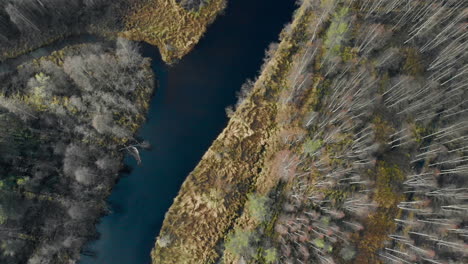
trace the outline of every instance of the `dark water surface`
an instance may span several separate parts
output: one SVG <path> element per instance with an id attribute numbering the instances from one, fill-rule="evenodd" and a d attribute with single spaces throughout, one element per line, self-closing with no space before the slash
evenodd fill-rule
<path id="1" fill-rule="evenodd" d="M 190 54 L 173 67 L 166 67 L 161 61 L 156 49 L 143 45 L 144 54 L 153 58 L 153 68 L 159 82 L 159 86 L 153 99 L 147 122 L 138 135 L 151 142 L 153 150 L 142 153 L 142 166 L 135 168 L 130 175 L 122 178 L 116 186 L 108 200 L 113 213 L 103 218 L 97 228 L 102 237 L 98 240 L 89 244 L 88 249 L 97 253 L 96 257 L 82 256 L 81 264 L 150 264 L 150 253 L 166 212 L 170 206 L 186 176 L 190 173 L 212 142 L 225 126 L 227 121 L 224 109 L 228 105 L 234 104 L 236 100 L 235 94 L 247 78 L 255 78 L 261 65 L 265 50 L 270 42 L 277 41 L 278 35 L 285 24 L 290 21 L 294 8 L 294 0 L 230 0 L 224 15 L 220 16 L 214 24 L 209 27 L 206 35 Z M 134 161 L 127 159 L 127 163 L 134 165 Z"/>

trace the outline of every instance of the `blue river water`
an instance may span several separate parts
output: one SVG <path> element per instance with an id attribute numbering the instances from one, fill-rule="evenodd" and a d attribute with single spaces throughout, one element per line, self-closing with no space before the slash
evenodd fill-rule
<path id="1" fill-rule="evenodd" d="M 86 249 L 95 252 L 94 257 L 82 255 L 81 264 L 149 264 L 151 251 L 165 215 L 185 178 L 195 166 L 212 142 L 227 124 L 227 118 L 224 110 L 226 106 L 234 104 L 236 100 L 236 93 L 247 78 L 255 78 L 263 62 L 264 52 L 270 43 L 278 40 L 278 36 L 284 25 L 290 21 L 295 7 L 294 0 L 230 0 L 226 10 L 208 30 L 205 36 L 191 53 L 174 66 L 166 66 L 161 60 L 157 50 L 149 45 L 142 45 L 143 55 L 154 58 L 152 65 L 158 83 L 158 87 L 152 100 L 147 122 L 139 132 L 139 136 L 149 141 L 153 147 L 151 151 L 142 151 L 142 166 L 136 166 L 135 162 L 128 158 L 125 162 L 134 168 L 131 173 L 122 177 L 116 186 L 108 200 L 112 213 L 102 218 L 97 228 L 101 238 L 90 243 Z"/>

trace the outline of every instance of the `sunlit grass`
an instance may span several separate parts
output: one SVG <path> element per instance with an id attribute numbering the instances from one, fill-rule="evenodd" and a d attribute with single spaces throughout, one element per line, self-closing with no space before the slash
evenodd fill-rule
<path id="1" fill-rule="evenodd" d="M 199 10 L 193 11 L 187 11 L 173 0 L 148 0 L 134 7 L 131 13 L 125 18 L 126 30 L 121 34 L 125 37 L 134 40 L 147 42 L 158 47 L 160 50 L 163 60 L 170 63 L 179 59 L 185 55 L 190 51 L 203 35 L 208 25 L 212 23 L 220 11 L 224 9 L 226 4 L 224 0 L 213 0 Z"/>

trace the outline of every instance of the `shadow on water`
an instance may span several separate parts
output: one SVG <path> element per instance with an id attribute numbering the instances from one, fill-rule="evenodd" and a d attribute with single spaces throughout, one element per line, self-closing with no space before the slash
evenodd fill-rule
<path id="1" fill-rule="evenodd" d="M 143 54 L 153 58 L 152 66 L 159 84 L 148 115 L 148 120 L 138 135 L 152 143 L 153 150 L 142 153 L 143 166 L 137 167 L 130 158 L 125 161 L 135 167 L 129 176 L 124 177 L 119 181 L 108 200 L 113 212 L 109 215 L 102 218 L 97 228 L 101 235 L 99 239 L 89 244 L 87 250 L 95 251 L 96 257 L 82 256 L 81 264 L 150 264 L 150 252 L 165 215 L 185 178 L 195 166 L 212 142 L 227 124 L 224 108 L 236 102 L 235 94 L 247 78 L 255 78 L 261 65 L 265 50 L 270 42 L 277 41 L 279 34 L 285 23 L 290 22 L 294 7 L 294 0 L 231 0 L 226 11 L 208 30 L 207 34 L 192 52 L 176 65 L 168 67 L 163 64 L 156 49 L 148 45 L 142 45 Z"/>

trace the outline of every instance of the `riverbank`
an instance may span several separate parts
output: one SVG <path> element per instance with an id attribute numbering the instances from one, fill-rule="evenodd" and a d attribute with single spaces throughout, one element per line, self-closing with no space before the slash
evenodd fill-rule
<path id="1" fill-rule="evenodd" d="M 305 1 L 296 13 L 294 22 L 283 31 L 281 43 L 252 89 L 233 114 L 227 126 L 185 182 L 168 213 L 152 254 L 153 263 L 333 263 L 430 262 L 435 263 L 466 261 L 466 240 L 460 227 L 466 222 L 466 162 L 467 124 L 465 119 L 467 91 L 464 87 L 467 56 L 460 47 L 466 46 L 464 21 L 466 5 L 441 2 L 436 5 L 418 1 L 409 9 L 394 1 L 388 3 L 332 0 L 319 2 Z M 429 27 L 433 19 L 441 15 L 445 18 L 440 27 Z M 453 226 L 450 230 L 440 226 Z"/>

